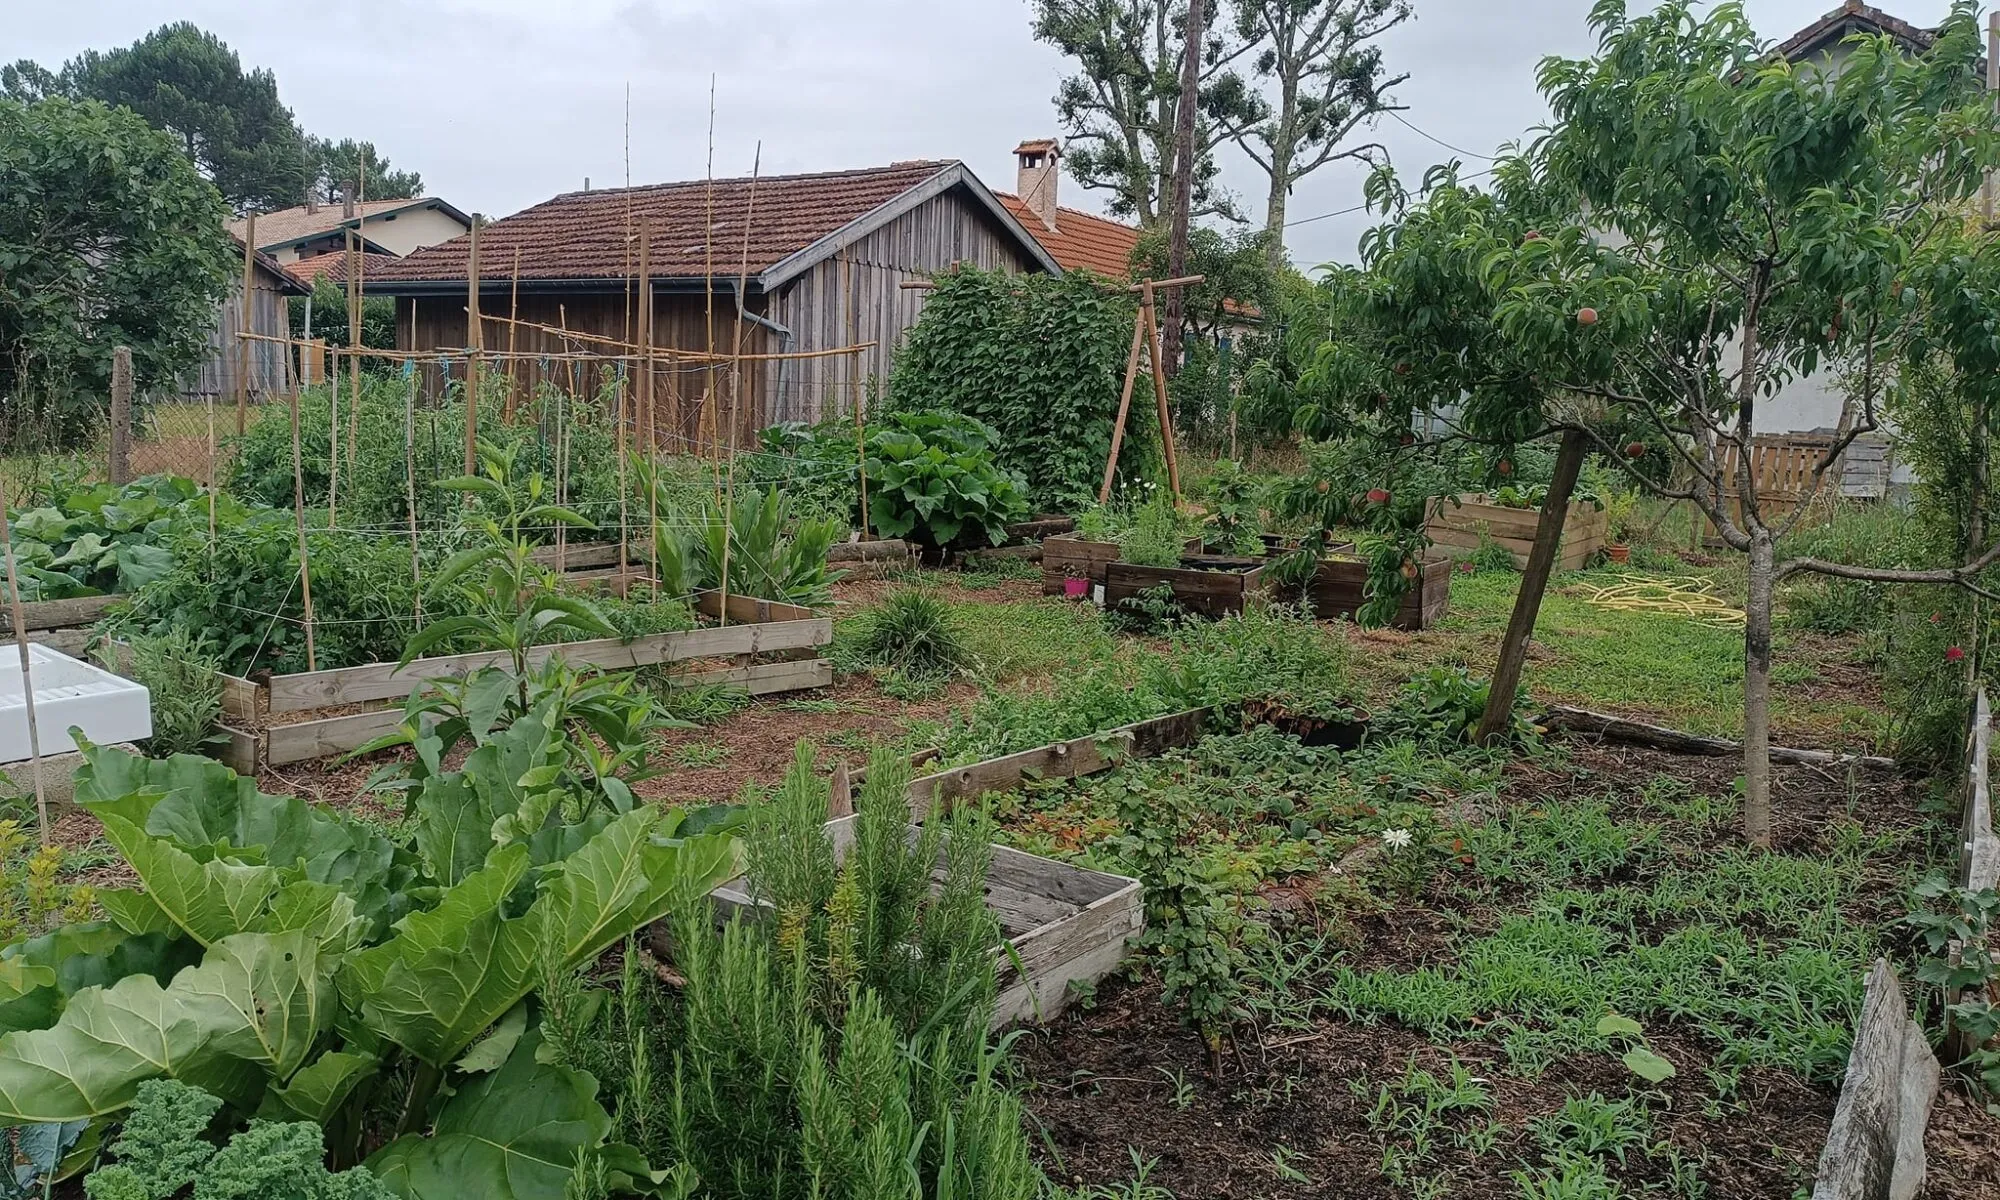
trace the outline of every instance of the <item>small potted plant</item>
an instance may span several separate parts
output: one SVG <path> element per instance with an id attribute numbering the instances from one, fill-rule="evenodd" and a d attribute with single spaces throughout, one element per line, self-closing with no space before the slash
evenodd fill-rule
<path id="1" fill-rule="evenodd" d="M 1630 558 L 1630 541 L 1635 529 L 1637 512 L 1638 494 L 1634 492 L 1613 492 L 1604 503 L 1604 510 L 1607 521 L 1607 542 L 1605 549 L 1608 560 L 1614 564 L 1627 564 Z"/>

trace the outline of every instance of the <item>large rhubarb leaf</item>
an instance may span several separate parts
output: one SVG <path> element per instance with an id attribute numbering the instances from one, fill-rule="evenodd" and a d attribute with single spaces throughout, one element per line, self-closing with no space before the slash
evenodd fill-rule
<path id="1" fill-rule="evenodd" d="M 284 1078 L 301 1064 L 329 1017 L 324 986 L 317 973 L 317 945 L 304 932 L 243 934 L 218 941 L 199 965 L 183 970 L 164 988 L 148 974 L 132 974 L 109 988 L 87 988 L 73 997 L 59 1021 L 48 1029 L 11 1033 L 0 1038 L 0 1124 L 83 1120 L 115 1112 L 130 1104 L 141 1081 L 166 1076 L 200 1082 L 207 1090 L 240 1091 L 246 1074 L 262 1070 Z"/>
<path id="2" fill-rule="evenodd" d="M 564 1195 L 580 1153 L 604 1143 L 612 1121 L 596 1097 L 597 1083 L 589 1074 L 535 1061 L 539 1036 L 528 1035 L 498 1071 L 474 1077 L 443 1107 L 431 1136 L 406 1136 L 388 1144 L 367 1160 L 366 1166 L 391 1189 L 409 1200 L 529 1200 Z"/>
<path id="3" fill-rule="evenodd" d="M 330 1051 L 298 1071 L 284 1087 L 266 1091 L 264 1108 L 258 1115 L 276 1119 L 303 1120 L 325 1125 L 361 1082 L 376 1072 L 380 1061 L 372 1054 Z"/>
<path id="4" fill-rule="evenodd" d="M 305 878 L 347 891 L 378 934 L 414 906 L 408 892 L 417 881 L 415 857 L 366 825 L 293 798 L 259 793 L 253 782 L 208 759 L 183 755 L 157 761 L 102 747 L 86 746 L 77 778 L 77 801 L 100 817 L 116 816 L 203 862 L 217 857 L 289 870 L 303 864 Z"/>
<path id="5" fill-rule="evenodd" d="M 121 853 L 145 886 L 145 894 L 181 929 L 207 947 L 230 935 L 262 929 L 268 906 L 284 882 L 274 867 L 245 865 L 220 858 L 202 862 L 170 842 L 150 836 L 124 817 L 106 811 L 99 816 L 106 836 Z"/>
<path id="6" fill-rule="evenodd" d="M 392 938 L 351 957 L 337 979 L 347 1005 L 360 1013 L 367 1027 L 440 1068 L 456 1057 L 470 1041 L 512 1007 L 539 979 L 537 923 L 529 917 L 506 920 L 501 906 L 528 868 L 526 847 L 516 845 L 498 849 L 483 867 L 446 892 L 437 908 L 405 917 Z"/>
<path id="7" fill-rule="evenodd" d="M 145 973 L 163 984 L 184 967 L 199 961 L 202 947 L 188 939 L 158 934 L 128 935 L 125 931 L 101 921 L 69 925 L 0 950 L 0 1034 L 48 1027 L 56 1022 L 69 998 L 85 988 L 110 986 L 130 974 Z"/>
<path id="8" fill-rule="evenodd" d="M 620 938 L 679 905 L 693 902 L 735 871 L 733 839 L 714 836 L 680 839 L 663 836 L 677 825 L 656 810 L 641 809 L 617 818 L 543 877 L 533 903 L 519 917 L 505 917 L 503 903 L 529 867 L 528 847 L 518 842 L 495 849 L 483 868 L 447 892 L 437 909 L 405 918 L 394 937 L 351 958 L 338 977 L 344 998 L 364 1017 L 366 1026 L 436 1066 L 445 1066 L 540 982 L 548 958 L 570 967 L 590 960 Z"/>

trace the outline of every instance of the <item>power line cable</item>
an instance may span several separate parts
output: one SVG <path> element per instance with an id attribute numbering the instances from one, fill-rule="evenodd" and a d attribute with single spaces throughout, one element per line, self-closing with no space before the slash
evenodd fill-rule
<path id="1" fill-rule="evenodd" d="M 1447 142 L 1418 127 L 1394 110 L 1388 110 L 1390 116 L 1415 133 L 1439 146 L 1459 154 L 1489 162 L 1499 161 L 1496 156 L 1470 151 Z"/>
<path id="2" fill-rule="evenodd" d="M 1364 203 L 1346 208 L 1286 222 L 1285 229 L 1361 212 L 1369 208 L 1369 204 Z M 1494 174 L 1497 168 L 1487 168 L 1480 171 L 1458 177 L 1461 182 L 1479 179 Z"/>

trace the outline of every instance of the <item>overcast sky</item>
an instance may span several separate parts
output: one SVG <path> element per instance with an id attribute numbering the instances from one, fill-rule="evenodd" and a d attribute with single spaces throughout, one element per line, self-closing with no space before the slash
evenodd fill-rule
<path id="1" fill-rule="evenodd" d="M 1067 64 L 1031 37 L 1028 0 L 321 0 L 305 5 L 211 0 L 0 0 L 0 61 L 30 56 L 52 67 L 84 48 L 127 44 L 167 20 L 190 19 L 227 40 L 248 64 L 275 70 L 282 97 L 312 134 L 372 139 L 396 166 L 420 170 L 429 191 L 464 209 L 503 216 L 565 190 L 623 182 L 625 88 L 631 90 L 631 179 L 643 183 L 703 176 L 711 73 L 715 79 L 715 173 L 748 174 L 760 138 L 764 173 L 849 168 L 912 158 L 962 158 L 995 190 L 1014 190 L 1013 146 L 1025 138 L 1058 134 L 1051 98 Z M 1397 91 L 1410 124 L 1445 143 L 1487 156 L 1546 118 L 1533 76 L 1542 55 L 1588 52 L 1587 0 L 1415 0 L 1416 18 L 1384 40 L 1389 66 L 1412 77 Z M 1366 213 L 1310 218 L 1359 206 L 1362 171 L 1334 166 L 1303 180 L 1292 197 L 1287 246 L 1300 265 L 1353 257 Z M 1763 37 L 1780 40 L 1836 6 L 1839 0 L 1748 0 L 1747 9 Z M 1388 118 L 1375 133 L 1410 177 L 1454 153 Z M 1261 215 L 1266 180 L 1238 150 L 1224 149 L 1225 178 L 1251 212 Z M 1943 19 L 1949 0 L 1887 0 L 1893 14 L 1927 26 Z M 1064 178 L 1061 202 L 1097 211 L 1102 200 Z"/>

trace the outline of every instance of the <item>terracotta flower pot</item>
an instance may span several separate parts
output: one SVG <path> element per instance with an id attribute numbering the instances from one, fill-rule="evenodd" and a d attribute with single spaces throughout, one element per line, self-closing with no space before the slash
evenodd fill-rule
<path id="1" fill-rule="evenodd" d="M 1610 562 L 1617 564 L 1625 564 L 1629 562 L 1630 556 L 1630 546 L 1626 544 L 1612 544 L 1605 547 Z"/>

